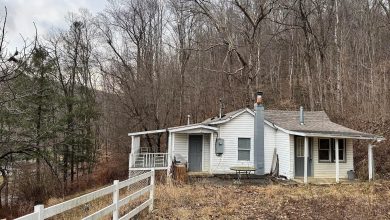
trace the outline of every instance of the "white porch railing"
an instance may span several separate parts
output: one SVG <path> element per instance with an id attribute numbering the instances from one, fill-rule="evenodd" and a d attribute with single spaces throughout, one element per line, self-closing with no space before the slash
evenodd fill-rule
<path id="1" fill-rule="evenodd" d="M 168 161 L 168 153 L 131 153 L 130 156 L 130 160 L 131 168 L 153 168 L 164 167 L 168 167 L 169 162 Z"/>
<path id="2" fill-rule="evenodd" d="M 115 180 L 113 185 L 108 186 L 104 188 L 87 194 L 67 201 L 56 205 L 45 208 L 43 205 L 36 205 L 34 208 L 34 212 L 16 219 L 17 220 L 43 220 L 59 214 L 71 209 L 82 205 L 98 198 L 112 193 L 113 197 L 113 200 L 111 204 L 88 216 L 82 219 L 85 220 L 99 219 L 111 213 L 112 213 L 112 219 L 118 220 L 130 219 L 147 207 L 149 207 L 149 211 L 153 210 L 154 191 L 155 181 L 155 172 L 153 168 L 152 171 L 142 174 L 121 182 Z M 120 199 L 119 194 L 119 190 L 123 188 L 131 185 L 147 178 L 151 178 L 149 184 L 145 187 L 135 192 L 130 195 Z M 126 214 L 120 217 L 119 212 L 119 208 L 138 198 L 148 192 L 149 192 L 149 198 L 144 202 Z"/>

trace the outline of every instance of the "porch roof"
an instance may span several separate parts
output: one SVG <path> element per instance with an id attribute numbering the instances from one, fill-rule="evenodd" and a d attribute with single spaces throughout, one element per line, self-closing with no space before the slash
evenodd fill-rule
<path id="1" fill-rule="evenodd" d="M 136 136 L 148 134 L 162 133 L 165 132 L 184 132 L 186 131 L 199 129 L 198 131 L 206 130 L 213 131 L 217 131 L 218 129 L 218 128 L 202 124 L 192 124 L 188 125 L 172 127 L 164 129 L 154 130 L 138 132 L 128 133 L 128 136 Z M 195 132 L 198 133 L 202 133 L 200 132 Z"/>

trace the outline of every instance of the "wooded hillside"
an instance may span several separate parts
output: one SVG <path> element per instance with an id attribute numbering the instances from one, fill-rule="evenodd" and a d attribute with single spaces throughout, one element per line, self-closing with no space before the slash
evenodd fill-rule
<path id="1" fill-rule="evenodd" d="M 308 110 L 325 110 L 334 121 L 353 128 L 382 135 L 390 139 L 390 0 L 187 0 L 109 0 L 105 10 L 95 15 L 85 10 L 71 13 L 67 19 L 70 28 L 54 30 L 47 36 L 37 36 L 34 42 L 26 42 L 25 47 L 16 52 L 9 48 L 6 28 L 7 13 L 2 14 L 0 37 L 0 169 L 3 179 L 0 188 L 2 197 L 0 204 L 7 207 L 14 205 L 23 206 L 42 201 L 53 195 L 63 195 L 93 182 L 103 184 L 112 177 L 125 174 L 130 141 L 126 134 L 131 131 L 150 130 L 185 124 L 189 114 L 193 123 L 200 122 L 208 117 L 217 115 L 222 101 L 225 112 L 244 107 L 253 107 L 255 91 L 263 91 L 266 109 L 297 109 L 301 105 Z M 385 178 L 390 172 L 388 141 L 376 149 L 376 164 L 378 173 Z M 363 178 L 367 154 L 366 143 L 355 143 L 355 162 Z M 150 145 L 159 145 L 163 139 L 151 136 L 146 139 Z"/>

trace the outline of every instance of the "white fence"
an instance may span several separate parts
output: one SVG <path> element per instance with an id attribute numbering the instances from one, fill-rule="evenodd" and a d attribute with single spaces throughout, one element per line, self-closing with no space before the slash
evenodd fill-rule
<path id="1" fill-rule="evenodd" d="M 112 220 L 118 220 L 130 219 L 147 207 L 149 207 L 149 211 L 153 210 L 154 191 L 155 183 L 155 172 L 154 169 L 146 173 L 133 177 L 121 182 L 115 180 L 113 185 L 101 189 L 76 198 L 64 202 L 56 205 L 45 208 L 43 205 L 35 205 L 33 213 L 17 218 L 17 220 L 42 220 L 56 215 L 106 195 L 112 193 L 113 203 L 100 210 L 82 219 L 85 220 L 89 220 L 98 219 L 111 213 L 112 213 Z M 150 177 L 150 183 L 145 187 L 119 200 L 119 190 L 123 188 L 148 178 Z M 119 218 L 119 208 L 138 198 L 148 192 L 149 192 L 149 199 L 144 202 L 123 216 Z"/>

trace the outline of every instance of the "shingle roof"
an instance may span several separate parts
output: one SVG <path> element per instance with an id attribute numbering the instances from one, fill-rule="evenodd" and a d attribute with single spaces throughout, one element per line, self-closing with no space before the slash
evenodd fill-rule
<path id="1" fill-rule="evenodd" d="M 299 119 L 299 111 L 292 111 L 270 110 L 265 110 L 265 119 L 279 127 L 283 128 L 290 131 L 323 135 L 346 136 L 350 137 L 363 138 L 379 138 L 379 136 L 354 130 L 333 122 L 332 122 L 324 111 L 304 111 L 304 123 L 305 124 L 301 125 Z"/>
<path id="2" fill-rule="evenodd" d="M 299 119 L 299 111 L 270 110 L 265 110 L 265 120 L 272 124 L 289 131 L 321 136 L 341 136 L 354 138 L 366 138 L 371 139 L 382 138 L 382 137 L 372 134 L 362 132 L 354 130 L 333 122 L 329 119 L 328 115 L 323 111 L 304 111 L 304 123 L 305 124 L 301 125 Z M 235 111 L 224 114 L 222 118 L 216 117 L 210 118 L 202 122 L 202 124 L 210 124 L 222 122 L 227 121 L 241 112 L 245 112 L 245 110 L 254 111 L 247 109 L 240 109 Z"/>
<path id="3" fill-rule="evenodd" d="M 246 109 L 244 108 L 240 109 L 230 112 L 226 113 L 223 114 L 221 118 L 220 118 L 217 116 L 210 118 L 209 118 L 202 122 L 202 124 L 209 124 L 222 121 L 226 120 L 230 118 L 240 112 L 242 112 Z"/>

